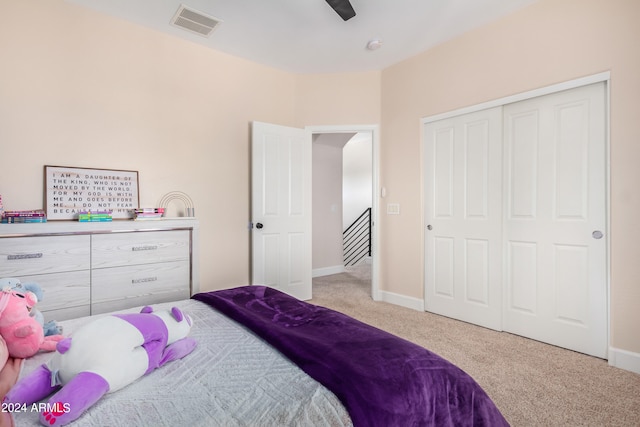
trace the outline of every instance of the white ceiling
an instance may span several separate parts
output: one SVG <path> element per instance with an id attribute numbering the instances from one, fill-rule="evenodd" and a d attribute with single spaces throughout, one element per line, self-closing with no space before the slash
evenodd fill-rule
<path id="1" fill-rule="evenodd" d="M 357 16 L 345 22 L 322 0 L 65 0 L 129 21 L 202 44 L 214 49 L 280 69 L 298 73 L 323 73 L 380 70 L 533 3 L 538 0 L 350 0 Z M 170 21 L 181 4 L 219 19 L 223 21 L 208 38 L 171 26 Z M 382 47 L 374 52 L 366 49 L 367 41 L 377 38 L 383 42 Z"/>
<path id="2" fill-rule="evenodd" d="M 348 133 L 316 133 L 312 135 L 312 142 L 315 143 L 339 148 L 343 148 L 357 133 L 352 132 Z"/>

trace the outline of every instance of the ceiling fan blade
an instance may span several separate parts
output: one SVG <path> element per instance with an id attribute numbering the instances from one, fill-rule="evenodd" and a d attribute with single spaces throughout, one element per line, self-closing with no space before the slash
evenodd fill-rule
<path id="1" fill-rule="evenodd" d="M 349 1 L 350 0 L 325 0 L 336 12 L 344 21 L 346 21 L 354 17 L 356 13 L 353 8 Z"/>

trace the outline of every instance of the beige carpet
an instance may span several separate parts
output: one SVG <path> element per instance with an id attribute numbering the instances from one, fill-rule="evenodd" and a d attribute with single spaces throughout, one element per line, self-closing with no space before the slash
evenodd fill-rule
<path id="1" fill-rule="evenodd" d="M 337 310 L 418 344 L 440 355 L 469 373 L 489 394 L 512 426 L 640 426 L 640 375 L 609 366 L 606 361 L 503 332 L 497 332 L 430 313 L 420 312 L 381 302 L 371 300 L 369 271 L 366 267 L 353 269 L 345 273 L 313 279 L 313 299 L 309 302 Z"/>

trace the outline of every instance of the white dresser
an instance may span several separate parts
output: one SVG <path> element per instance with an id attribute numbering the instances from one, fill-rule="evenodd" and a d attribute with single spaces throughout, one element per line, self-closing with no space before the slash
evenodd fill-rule
<path id="1" fill-rule="evenodd" d="M 194 219 L 164 219 L 148 221 L 117 220 L 101 223 L 82 223 L 70 221 L 52 221 L 41 224 L 0 224 L 0 278 L 14 277 L 20 279 L 23 283 L 34 282 L 40 285 L 44 291 L 43 301 L 38 303 L 39 310 L 43 312 L 45 320 L 62 320 L 138 306 L 188 298 L 199 291 L 197 254 L 198 242 L 198 221 Z"/>

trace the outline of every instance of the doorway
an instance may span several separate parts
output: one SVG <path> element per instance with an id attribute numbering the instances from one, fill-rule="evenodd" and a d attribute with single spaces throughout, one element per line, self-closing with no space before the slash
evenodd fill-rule
<path id="1" fill-rule="evenodd" d="M 312 275 L 317 278 L 351 271 L 355 275 L 370 279 L 370 296 L 375 300 L 379 300 L 377 265 L 377 210 L 378 164 L 377 160 L 378 144 L 378 126 L 371 126 L 338 126 L 306 127 L 312 133 L 313 147 L 312 153 L 313 161 L 313 230 L 312 234 L 313 248 Z M 358 257 L 354 266 L 345 266 L 342 232 L 368 208 L 370 219 L 370 256 Z M 368 165 L 368 173 L 362 174 L 363 163 Z M 361 151 L 368 144 L 368 151 Z M 363 191 L 363 178 L 365 182 Z"/>

